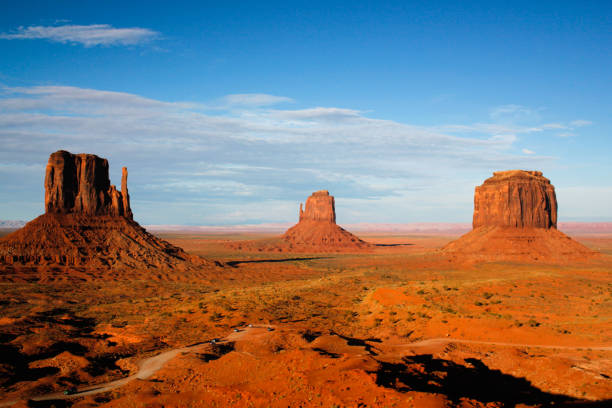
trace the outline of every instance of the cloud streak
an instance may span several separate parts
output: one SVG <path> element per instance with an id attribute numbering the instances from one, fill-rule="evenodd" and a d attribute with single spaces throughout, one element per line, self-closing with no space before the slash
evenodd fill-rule
<path id="1" fill-rule="evenodd" d="M 73 44 L 81 44 L 86 47 L 101 46 L 118 46 L 137 45 L 145 43 L 159 37 L 159 33 L 150 29 L 137 27 L 125 28 L 116 28 L 106 24 L 95 24 L 91 25 L 71 25 L 49 26 L 36 26 L 20 27 L 14 32 L 0 34 L 0 39 L 11 40 L 38 39 L 45 39 L 53 42 Z"/>
<path id="2" fill-rule="evenodd" d="M 233 95 L 217 100 L 218 104 L 162 101 L 127 93 L 61 86 L 0 87 L 0 184 L 7 186 L 0 194 L 0 211 L 21 219 L 37 215 L 20 213 L 9 205 L 16 195 L 25 195 L 34 203 L 41 203 L 42 172 L 14 172 L 18 168 L 43 168 L 49 154 L 58 149 L 94 153 L 110 159 L 112 172 L 128 165 L 134 210 L 144 223 L 195 224 L 282 222 L 294 220 L 297 204 L 313 191 L 326 187 L 337 196 L 340 222 L 406 222 L 424 220 L 440 220 L 440 211 L 448 222 L 470 218 L 472 189 L 494 170 L 506 168 L 540 168 L 554 159 L 518 149 L 516 133 L 536 130 L 491 124 L 426 127 L 368 117 L 359 111 L 335 107 L 320 107 L 286 110 L 270 106 L 290 101 L 287 97 L 258 94 L 254 96 Z M 535 125 L 539 132 L 554 131 L 543 125 Z M 352 210 L 343 207 L 343 202 L 359 205 Z M 449 201 L 449 195 L 464 198 Z M 384 214 L 380 213 L 381 204 L 386 206 Z M 265 211 L 272 204 L 275 211 Z"/>

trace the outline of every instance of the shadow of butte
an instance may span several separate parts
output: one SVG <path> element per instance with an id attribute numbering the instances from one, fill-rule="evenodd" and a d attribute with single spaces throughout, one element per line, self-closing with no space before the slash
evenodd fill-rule
<path id="1" fill-rule="evenodd" d="M 315 260 L 322 259 L 326 259 L 329 257 L 295 257 L 293 258 L 269 259 L 264 259 L 236 261 L 230 261 L 226 262 L 226 265 L 233 267 L 240 264 L 259 263 L 278 263 L 285 262 L 300 261 Z"/>
<path id="2" fill-rule="evenodd" d="M 464 365 L 448 360 L 434 358 L 429 354 L 403 357 L 401 363 L 380 362 L 379 368 L 376 372 L 376 383 L 381 386 L 401 392 L 414 391 L 443 394 L 454 403 L 460 403 L 461 397 L 476 400 L 482 403 L 501 402 L 504 406 L 513 406 L 520 404 L 543 406 L 572 407 L 603 407 L 611 406 L 612 400 L 598 401 L 583 400 L 560 394 L 549 393 L 541 390 L 533 385 L 526 379 L 505 374 L 498 370 L 488 368 L 482 361 L 474 358 L 467 358 Z"/>

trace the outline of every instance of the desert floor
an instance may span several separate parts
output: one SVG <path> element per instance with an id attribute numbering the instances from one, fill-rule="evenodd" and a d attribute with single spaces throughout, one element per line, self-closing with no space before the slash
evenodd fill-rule
<path id="1" fill-rule="evenodd" d="M 580 242 L 606 255 L 588 264 L 560 265 L 533 265 L 498 263 L 469 265 L 450 262 L 435 250 L 456 237 L 424 235 L 386 236 L 371 234 L 359 237 L 377 245 L 371 252 L 319 254 L 243 251 L 228 247 L 228 242 L 259 239 L 274 241 L 273 236 L 176 233 L 156 234 L 190 252 L 227 264 L 195 276 L 147 271 L 128 274 L 89 274 L 86 270 L 53 268 L 0 275 L 0 405 L 24 406 L 121 407 L 269 407 L 550 406 L 612 406 L 612 235 L 575 236 Z M 77 394 L 65 396 L 62 391 L 76 386 Z"/>

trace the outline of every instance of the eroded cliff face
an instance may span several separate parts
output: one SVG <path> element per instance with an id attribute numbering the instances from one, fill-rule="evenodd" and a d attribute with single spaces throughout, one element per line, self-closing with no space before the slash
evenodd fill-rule
<path id="1" fill-rule="evenodd" d="M 71 213 L 89 215 L 101 215 L 122 216 L 132 220 L 132 214 L 129 203 L 129 196 L 127 190 L 127 169 L 123 167 L 122 184 L 122 191 L 117 190 L 115 186 L 110 184 L 108 161 L 93 154 L 74 154 L 61 150 L 50 155 L 45 174 L 45 209 L 47 213 L 59 213 L 66 214 Z"/>
<path id="2" fill-rule="evenodd" d="M 10 270 L 16 271 L 31 270 L 40 275 L 40 279 L 48 279 L 50 271 L 62 270 L 60 267 L 75 268 L 86 272 L 83 276 L 98 276 L 93 271 L 117 271 L 117 276 L 142 276 L 138 273 L 149 274 L 150 270 L 204 271 L 203 267 L 213 267 L 212 262 L 190 254 L 149 233 L 132 219 L 127 184 L 127 169 L 123 167 L 121 190 L 110 184 L 108 161 L 93 154 L 72 154 L 66 151 L 58 151 L 50 155 L 45 176 L 45 205 L 46 213 L 29 222 L 22 228 L 0 239 L 0 265 L 10 265 Z M 0 281 L 4 278 L 13 279 L 14 274 L 0 274 Z M 59 272 L 59 278 L 70 276 Z M 179 275 L 168 276 L 175 279 Z"/>
<path id="3" fill-rule="evenodd" d="M 328 190 L 321 190 L 316 192 L 307 198 L 305 212 L 300 203 L 299 221 L 307 220 L 316 221 L 322 221 L 336 223 L 335 204 L 334 197 L 329 195 Z"/>
<path id="4" fill-rule="evenodd" d="M 543 177 L 541 172 L 537 171 L 509 170 L 496 172 L 480 186 L 475 188 L 473 224 L 474 229 L 485 226 L 493 226 L 523 228 L 541 228 L 548 229 L 557 227 L 557 202 L 554 187 L 547 178 Z"/>
<path id="5" fill-rule="evenodd" d="M 319 252 L 369 248 L 368 244 L 336 224 L 335 203 L 334 197 L 330 195 L 327 190 L 321 190 L 314 193 L 307 198 L 305 209 L 300 203 L 299 218 L 299 222 L 284 233 L 282 238 L 289 246 L 290 250 L 297 251 L 301 250 Z"/>
<path id="6" fill-rule="evenodd" d="M 538 171 L 509 170 L 496 172 L 480 186 L 476 187 L 474 201 L 473 230 L 443 247 L 442 252 L 458 262 L 492 262 L 501 261 L 564 264 L 570 262 L 583 262 L 596 258 L 598 254 L 557 230 L 557 204 L 554 186 Z"/>

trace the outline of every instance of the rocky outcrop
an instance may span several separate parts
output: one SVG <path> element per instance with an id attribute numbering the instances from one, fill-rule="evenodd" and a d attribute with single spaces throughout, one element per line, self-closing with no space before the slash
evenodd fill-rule
<path id="1" fill-rule="evenodd" d="M 299 223 L 292 227 L 282 236 L 282 240 L 287 244 L 291 250 L 304 250 L 316 252 L 335 251 L 345 249 L 356 249 L 369 248 L 368 244 L 336 224 L 335 203 L 334 197 L 330 195 L 328 191 L 322 190 L 313 193 L 310 197 L 307 198 L 305 208 L 300 203 Z"/>
<path id="2" fill-rule="evenodd" d="M 214 266 L 215 264 L 199 257 L 192 255 L 149 233 L 132 219 L 127 183 L 127 169 L 123 167 L 121 191 L 110 184 L 107 160 L 91 154 L 72 154 L 66 151 L 59 151 L 51 154 L 46 170 L 45 185 L 45 205 L 46 213 L 31 221 L 22 228 L 0 239 L 0 263 L 5 265 L 0 271 L 0 279 L 7 278 L 6 271 L 19 269 L 40 270 L 41 276 L 48 277 L 51 271 L 67 269 L 85 271 L 85 276 L 91 276 L 92 271 L 101 270 L 106 271 L 104 276 L 108 277 L 108 271 L 117 271 L 122 276 L 129 276 L 134 271 L 146 272 L 152 270 L 200 271 L 202 266 Z"/>
<path id="3" fill-rule="evenodd" d="M 123 167 L 122 190 L 118 191 L 115 186 L 110 184 L 108 161 L 95 155 L 89 154 L 74 154 L 61 150 L 50 155 L 45 174 L 45 209 L 47 213 L 70 213 L 90 215 L 101 215 L 122 216 L 132 220 L 132 213 L 129 203 L 129 196 L 127 190 L 127 169 Z"/>
<path id="4" fill-rule="evenodd" d="M 554 186 L 538 171 L 511 170 L 496 172 L 480 186 L 476 187 L 474 201 L 473 230 L 442 248 L 443 252 L 459 261 L 478 262 L 504 261 L 523 262 L 565 263 L 569 261 L 587 261 L 598 254 L 557 230 L 557 204 Z"/>
<path id="5" fill-rule="evenodd" d="M 118 270 L 127 276 L 135 269 L 145 273 L 152 270 L 177 270 L 182 271 L 212 263 L 191 254 L 149 233 L 134 221 L 120 216 L 100 215 L 92 216 L 77 214 L 46 213 L 29 222 L 22 228 L 0 239 L 0 264 L 15 266 L 46 267 L 53 269 L 64 267 L 78 268 L 85 271 L 102 270 Z M 46 276 L 49 271 L 41 270 Z"/>
<path id="6" fill-rule="evenodd" d="M 319 190 L 307 198 L 305 208 L 301 203 L 299 209 L 299 222 L 287 230 L 280 238 L 264 239 L 249 241 L 238 241 L 227 243 L 226 247 L 241 251 L 274 252 L 314 253 L 331 252 L 348 252 L 361 251 L 370 249 L 371 245 L 345 230 L 336 224 L 335 199 L 325 190 Z"/>
<path id="7" fill-rule="evenodd" d="M 485 226 L 493 226 L 523 228 L 557 228 L 557 202 L 554 188 L 548 179 L 542 176 L 542 172 L 535 171 L 511 170 L 496 172 L 480 186 L 475 188 L 474 203 L 473 228 Z"/>
<path id="8" fill-rule="evenodd" d="M 335 223 L 336 221 L 334 197 L 329 195 L 328 190 L 321 190 L 313 193 L 306 201 L 306 208 L 305 212 L 301 202 L 300 204 L 299 221 L 311 220 L 312 221 L 318 221 Z"/>

